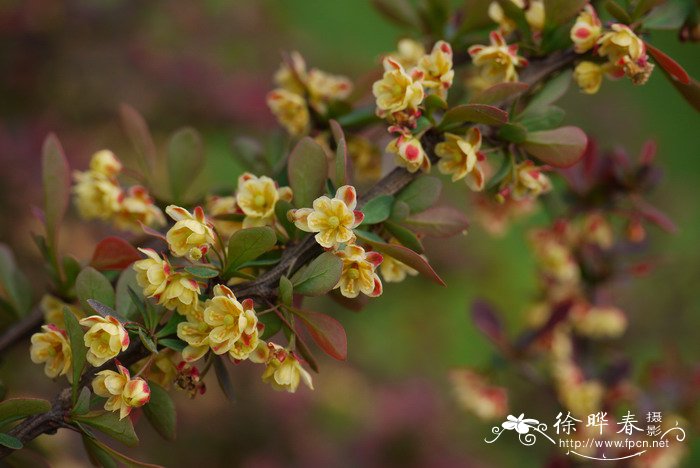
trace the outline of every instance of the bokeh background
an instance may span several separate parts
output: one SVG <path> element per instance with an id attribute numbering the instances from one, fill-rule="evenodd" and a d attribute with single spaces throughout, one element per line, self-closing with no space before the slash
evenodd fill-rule
<path id="1" fill-rule="evenodd" d="M 204 134 L 208 161 L 203 180 L 218 188 L 232 188 L 242 169 L 230 146 L 236 135 L 282 135 L 263 102 L 283 50 L 300 50 L 312 66 L 360 79 L 379 66 L 378 55 L 393 50 L 401 32 L 383 20 L 366 0 L 204 0 L 144 1 L 136 0 L 2 0 L 0 7 L 0 239 L 14 248 L 22 266 L 40 290 L 41 267 L 29 233 L 37 228 L 29 208 L 40 203 L 39 160 L 41 141 L 50 130 L 59 134 L 73 168 L 84 169 L 92 152 L 108 147 L 128 162 L 132 151 L 119 125 L 117 106 L 125 101 L 143 113 L 160 144 L 176 128 L 190 124 Z M 482 443 L 491 428 L 456 406 L 446 374 L 452 367 L 481 365 L 493 359 L 492 349 L 468 319 L 469 306 L 475 298 L 487 298 L 503 311 L 513 332 L 524 324 L 523 312 L 536 290 L 533 262 L 523 237 L 528 227 L 546 222 L 544 216 L 537 215 L 512 227 L 503 238 L 491 238 L 475 223 L 467 236 L 426 244 L 432 262 L 449 285 L 445 289 L 416 278 L 385 288 L 385 294 L 360 313 L 348 312 L 328 301 L 314 306 L 339 318 L 348 327 L 349 362 L 341 363 L 322 358 L 315 392 L 304 390 L 295 395 L 275 393 L 259 381 L 258 370 L 243 364 L 232 370 L 238 401 L 227 403 L 213 380 L 206 395 L 193 401 L 178 393 L 179 430 L 177 443 L 162 442 L 144 420 L 136 424 L 143 443 L 139 448 L 125 450 L 141 459 L 170 466 L 542 466 L 549 453 L 500 440 L 498 448 Z M 587 96 L 572 88 L 560 105 L 568 111 L 567 123 L 581 126 L 606 147 L 619 144 L 636 154 L 646 139 L 658 141 L 658 159 L 667 176 L 653 199 L 681 228 L 676 235 L 650 231 L 651 255 L 656 267 L 650 275 L 618 287 L 616 300 L 629 314 L 631 326 L 623 341 L 638 374 L 649 364 L 671 353 L 692 364 L 700 359 L 700 294 L 700 199 L 697 188 L 700 177 L 700 118 L 656 71 L 647 85 L 633 88 L 627 80 L 605 83 L 599 95 Z M 11 395 L 52 395 L 63 384 L 47 382 L 40 367 L 30 363 L 27 344 L 20 344 L 1 360 L 0 374 Z M 38 444 L 55 466 L 78 466 L 87 463 L 76 435 L 63 430 L 57 437 L 42 437 Z M 517 378 L 504 377 L 515 398 L 510 406 L 552 421 L 560 409 Z M 105 228 L 79 222 L 73 213 L 64 226 L 63 248 L 85 260 Z M 694 77 L 700 77 L 699 49 L 695 45 L 678 43 L 672 32 L 653 35 L 650 41 L 680 62 Z M 700 466 L 700 446 L 694 428 L 689 436 L 687 466 Z M 450 203 L 471 210 L 465 190 L 451 188 L 443 195 Z"/>

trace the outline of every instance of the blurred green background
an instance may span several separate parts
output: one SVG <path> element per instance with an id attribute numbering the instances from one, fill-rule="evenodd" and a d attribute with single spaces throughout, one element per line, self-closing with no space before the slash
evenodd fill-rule
<path id="1" fill-rule="evenodd" d="M 263 103 L 282 50 L 300 50 L 310 65 L 359 79 L 379 66 L 378 55 L 393 50 L 402 32 L 384 21 L 366 1 L 319 0 L 93 1 L 4 1 L 0 5 L 0 160 L 7 169 L 0 176 L 0 240 L 15 247 L 24 267 L 40 279 L 40 269 L 28 232 L 36 227 L 30 217 L 30 206 L 39 203 L 38 161 L 40 144 L 47 131 L 55 131 L 64 144 L 73 168 L 83 169 L 92 153 L 107 146 L 127 161 L 131 151 L 120 129 L 116 109 L 120 102 L 130 103 L 144 114 L 160 144 L 177 126 L 192 125 L 205 135 L 208 159 L 206 178 L 218 188 L 233 188 L 241 167 L 232 156 L 231 141 L 237 135 L 261 136 L 280 131 Z M 347 312 L 331 302 L 319 301 L 313 307 L 338 317 L 347 327 L 350 357 L 345 364 L 322 358 L 315 391 L 295 395 L 275 394 L 259 381 L 258 370 L 241 364 L 232 373 L 239 400 L 228 405 L 212 380 L 207 395 L 192 401 L 179 394 L 180 423 L 178 443 L 161 442 L 146 423 L 138 423 L 142 446 L 128 451 L 144 459 L 169 466 L 492 466 L 541 466 L 548 452 L 503 441 L 499 448 L 482 443 L 491 428 L 455 405 L 446 374 L 452 367 L 490 363 L 493 349 L 468 320 L 469 305 L 477 297 L 491 300 L 506 314 L 510 331 L 519 330 L 536 287 L 533 265 L 524 237 L 527 228 L 546 222 L 542 214 L 515 225 L 504 238 L 492 238 L 474 223 L 467 236 L 425 244 L 432 263 L 449 285 L 444 289 L 414 277 L 399 285 L 385 285 L 385 294 L 360 313 Z M 688 362 L 696 364 L 700 355 L 700 295 L 700 199 L 695 192 L 700 178 L 700 120 L 657 70 L 646 86 L 634 87 L 626 80 L 605 82 L 599 94 L 587 97 L 572 87 L 559 105 L 567 111 L 567 123 L 581 126 L 604 147 L 623 146 L 635 155 L 648 138 L 659 142 L 658 160 L 667 175 L 652 201 L 668 213 L 681 229 L 675 236 L 651 230 L 651 256 L 658 267 L 648 276 L 619 286 L 615 298 L 630 317 L 630 328 L 624 339 L 624 349 L 634 357 L 635 373 L 673 348 Z M 20 345 L 2 362 L 1 374 L 13 394 L 53 394 L 62 384 L 47 385 L 40 366 L 31 364 L 26 346 Z M 503 377 L 515 396 L 510 404 L 551 421 L 560 409 L 505 371 Z M 85 462 L 76 435 L 63 431 L 58 437 L 40 439 L 55 466 L 76 466 Z M 673 32 L 653 34 L 648 40 L 680 62 L 692 76 L 700 77 L 697 45 L 678 43 Z M 93 225 L 86 231 L 74 217 L 66 226 L 65 249 L 85 259 L 104 229 Z M 448 187 L 444 201 L 472 212 L 465 188 Z M 700 464 L 700 444 L 691 435 L 689 466 Z"/>

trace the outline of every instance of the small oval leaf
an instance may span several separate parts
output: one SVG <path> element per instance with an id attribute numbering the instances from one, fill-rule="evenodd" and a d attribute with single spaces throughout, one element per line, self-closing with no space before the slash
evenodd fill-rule
<path id="1" fill-rule="evenodd" d="M 347 338 L 345 330 L 341 323 L 336 319 L 325 314 L 300 309 L 290 308 L 289 310 L 301 319 L 313 339 L 320 348 L 330 356 L 339 360 L 346 360 L 347 356 Z"/>
<path id="2" fill-rule="evenodd" d="M 315 199 L 322 195 L 325 191 L 326 181 L 328 174 L 328 163 L 325 152 L 321 146 L 315 141 L 309 137 L 303 137 L 290 154 L 288 162 L 288 176 L 289 182 L 294 194 L 294 202 L 297 207 L 310 207 Z"/>
<path id="3" fill-rule="evenodd" d="M 340 278 L 342 271 L 342 261 L 337 256 L 330 252 L 324 252 L 315 259 L 305 268 L 297 273 L 292 279 L 295 293 L 310 296 L 317 296 L 325 294 L 336 286 Z"/>
<path id="4" fill-rule="evenodd" d="M 107 237 L 98 243 L 95 249 L 90 265 L 94 268 L 101 271 L 108 270 L 120 270 L 126 268 L 134 262 L 140 260 L 142 257 L 138 250 L 125 240 L 118 237 Z"/>
<path id="5" fill-rule="evenodd" d="M 508 122 L 508 113 L 497 107 L 489 105 L 479 104 L 467 104 L 456 106 L 449 110 L 444 114 L 443 119 L 437 128 L 444 129 L 454 126 L 462 125 L 467 122 L 479 123 L 489 125 L 501 125 Z"/>
<path id="6" fill-rule="evenodd" d="M 556 129 L 528 133 L 525 142 L 521 144 L 522 148 L 533 156 L 545 163 L 549 164 L 555 167 L 568 167 L 574 164 L 582 157 L 588 142 L 586 134 L 579 127 L 567 126 Z"/>

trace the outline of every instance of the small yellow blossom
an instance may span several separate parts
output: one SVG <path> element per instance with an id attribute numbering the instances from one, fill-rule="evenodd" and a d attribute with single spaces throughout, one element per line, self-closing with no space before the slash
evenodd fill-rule
<path id="1" fill-rule="evenodd" d="M 497 387 L 490 385 L 484 377 L 468 369 L 460 369 L 451 371 L 450 377 L 458 403 L 465 409 L 473 413 L 482 420 L 493 420 L 504 417 L 508 411 L 508 399 L 506 390 L 501 387 Z"/>
<path id="2" fill-rule="evenodd" d="M 570 37 L 574 45 L 574 50 L 578 53 L 584 53 L 593 48 L 596 44 L 601 35 L 601 22 L 593 6 L 589 4 L 587 4 L 577 18 L 570 32 Z"/>
<path id="3" fill-rule="evenodd" d="M 52 324 L 42 326 L 43 331 L 33 334 L 31 338 L 30 356 L 32 361 L 37 364 L 41 363 L 45 363 L 44 372 L 50 378 L 54 378 L 60 375 L 66 375 L 70 378 L 70 373 L 72 366 L 72 357 L 70 344 L 64 331 Z"/>
<path id="4" fill-rule="evenodd" d="M 109 370 L 105 370 L 98 372 L 92 382 L 93 392 L 97 395 L 108 399 L 103 407 L 108 411 L 119 411 L 121 420 L 129 415 L 133 408 L 145 405 L 150 399 L 150 389 L 146 381 L 139 377 L 131 378 L 128 369 L 117 363 L 118 372 Z"/>
<path id="5" fill-rule="evenodd" d="M 444 41 L 438 41 L 434 46 L 430 54 L 424 56 L 420 59 L 418 67 L 423 73 L 423 86 L 433 91 L 440 97 L 445 98 L 447 94 L 447 90 L 452 86 L 454 76 L 453 63 L 452 59 L 453 55 L 451 45 Z"/>
<path id="6" fill-rule="evenodd" d="M 313 208 L 303 208 L 289 211 L 288 218 L 300 229 L 306 232 L 316 232 L 315 240 L 324 248 L 334 248 L 343 243 L 353 243 L 356 237 L 353 231 L 364 219 L 364 213 L 354 210 L 357 203 L 357 195 L 354 187 L 348 185 L 339 187 L 333 200 L 326 196 L 322 196 L 313 201 Z"/>
<path id="7" fill-rule="evenodd" d="M 464 138 L 450 133 L 445 133 L 445 141 L 437 144 L 435 148 L 435 152 L 441 159 L 438 164 L 438 168 L 442 174 L 452 174 L 452 181 L 456 181 L 464 178 L 468 186 L 475 191 L 481 191 L 484 187 L 485 179 L 485 175 L 480 163 L 485 159 L 484 155 L 480 152 L 481 142 L 481 134 L 477 127 L 471 127 Z"/>
<path id="8" fill-rule="evenodd" d="M 409 70 L 417 66 L 419 61 L 426 53 L 424 46 L 418 41 L 408 38 L 400 39 L 397 45 L 397 51 L 391 54 L 390 58 L 399 63 L 405 70 Z"/>
<path id="9" fill-rule="evenodd" d="M 187 314 L 187 321 L 178 323 L 177 332 L 177 337 L 189 344 L 182 350 L 182 357 L 185 362 L 192 362 L 197 360 L 204 356 L 210 349 L 209 335 L 211 328 L 204 320 L 204 309 L 200 307 Z"/>
<path id="10" fill-rule="evenodd" d="M 165 291 L 172 272 L 172 268 L 167 260 L 160 257 L 156 251 L 152 249 L 138 248 L 139 251 L 147 256 L 148 258 L 134 262 L 133 268 L 136 272 L 136 280 L 138 284 L 143 290 L 145 297 L 159 297 Z"/>
<path id="11" fill-rule="evenodd" d="M 233 357 L 237 359 L 243 359 L 254 350 L 257 345 L 258 334 L 257 327 L 258 322 L 251 299 L 245 299 L 242 303 L 238 301 L 233 292 L 227 287 L 223 285 L 217 285 L 213 288 L 214 297 L 206 303 L 203 317 L 206 324 L 211 327 L 209 338 L 211 349 L 217 354 L 223 354 L 233 350 L 234 356 L 246 356 L 241 358 Z M 243 342 L 241 346 L 235 348 L 234 346 L 239 340 Z"/>
<path id="12" fill-rule="evenodd" d="M 185 209 L 174 205 L 169 205 L 166 209 L 166 213 L 176 222 L 174 226 L 170 228 L 166 234 L 166 239 L 172 254 L 178 257 L 186 256 L 189 259 L 195 261 L 200 259 L 208 250 L 210 245 L 214 243 L 214 234 L 211 223 L 207 220 L 201 207 L 196 207 L 193 215 Z"/>
<path id="13" fill-rule="evenodd" d="M 296 51 L 292 51 L 289 55 L 289 60 L 284 62 L 277 71 L 274 76 L 275 83 L 280 87 L 294 94 L 303 95 L 306 91 L 307 74 L 305 61 L 302 55 Z"/>
<path id="14" fill-rule="evenodd" d="M 551 231 L 545 230 L 534 230 L 529 238 L 534 251 L 538 265 L 544 274 L 561 283 L 570 284 L 578 282 L 580 275 L 579 267 L 570 249 L 559 240 Z"/>
<path id="15" fill-rule="evenodd" d="M 359 181 L 373 181 L 379 179 L 382 173 L 381 162 L 381 154 L 378 147 L 368 139 L 360 136 L 350 136 L 347 142 L 347 150 L 352 162 L 355 177 Z"/>
<path id="16" fill-rule="evenodd" d="M 358 296 L 360 292 L 370 297 L 376 297 L 382 294 L 382 284 L 380 279 L 375 270 L 382 262 L 383 258 L 381 254 L 372 251 L 367 252 L 361 247 L 354 245 L 347 245 L 343 250 L 335 253 L 342 260 L 343 264 L 341 276 L 336 288 L 339 288 L 342 295 L 349 298 L 354 298 Z"/>
<path id="17" fill-rule="evenodd" d="M 48 324 L 54 324 L 60 329 L 65 329 L 64 316 L 63 312 L 65 307 L 66 307 L 79 319 L 83 317 L 84 315 L 81 309 L 74 305 L 66 303 L 56 297 L 46 293 L 41 300 L 39 306 L 43 313 L 44 317 L 44 321 Z"/>
<path id="18" fill-rule="evenodd" d="M 518 80 L 518 75 L 515 67 L 522 67 L 527 65 L 527 60 L 517 54 L 518 50 L 517 44 L 508 45 L 502 35 L 496 31 L 490 32 L 490 46 L 478 45 L 471 46 L 468 50 L 474 65 L 481 68 L 481 77 L 493 84 L 504 82 L 514 82 Z"/>
<path id="19" fill-rule="evenodd" d="M 390 141 L 386 148 L 386 151 L 395 155 L 395 161 L 397 165 L 404 167 L 411 173 L 415 173 L 420 169 L 425 172 L 429 172 L 431 168 L 431 164 L 429 156 L 425 152 L 419 139 L 411 135 L 401 135 Z"/>
<path id="20" fill-rule="evenodd" d="M 392 257 L 384 255 L 380 268 L 380 270 L 383 280 L 388 283 L 395 282 L 402 282 L 408 275 L 415 276 L 419 273 L 416 270 L 397 260 Z"/>
<path id="21" fill-rule="evenodd" d="M 596 306 L 592 307 L 585 307 L 573 308 L 576 313 L 572 313 L 572 320 L 576 331 L 581 334 L 593 338 L 616 338 L 622 335 L 627 327 L 627 319 L 623 311 L 616 307 L 610 306 Z"/>
<path id="22" fill-rule="evenodd" d="M 313 391 L 313 385 L 311 375 L 304 369 L 294 353 L 285 349 L 280 346 L 273 343 L 267 343 L 270 349 L 266 368 L 262 376 L 263 382 L 269 383 L 275 390 L 286 391 L 292 393 L 296 391 L 301 381 Z"/>
<path id="23" fill-rule="evenodd" d="M 267 104 L 271 111 L 276 117 L 281 125 L 293 136 L 301 136 L 308 132 L 310 124 L 310 115 L 306 101 L 301 95 L 292 92 L 284 89 L 279 88 L 272 91 L 267 94 Z"/>
<path id="24" fill-rule="evenodd" d="M 549 192 L 552 187 L 550 179 L 543 173 L 541 169 L 535 166 L 532 162 L 528 160 L 517 165 L 515 169 L 515 180 L 512 195 L 515 200 L 521 200 L 527 198 L 535 198 L 541 194 Z"/>
<path id="25" fill-rule="evenodd" d="M 275 220 L 275 206 L 278 200 L 291 201 L 293 195 L 292 190 L 288 187 L 283 187 L 279 188 L 274 180 L 266 176 L 257 177 L 249 173 L 245 173 L 238 178 L 238 188 L 236 200 L 239 209 L 246 215 L 242 225 L 243 228 L 273 224 Z"/>
<path id="26" fill-rule="evenodd" d="M 542 31 L 544 27 L 545 19 L 545 8 L 543 0 L 530 0 L 529 5 L 525 13 L 525 18 L 527 22 L 532 29 L 536 31 Z"/>
<path id="27" fill-rule="evenodd" d="M 183 315 L 187 315 L 196 310 L 199 304 L 200 285 L 195 279 L 186 273 L 178 272 L 170 276 L 166 287 L 162 294 L 158 297 L 158 303 L 162 305 L 169 310 L 176 310 Z"/>
<path id="28" fill-rule="evenodd" d="M 145 188 L 137 185 L 129 188 L 125 196 L 120 197 L 119 209 L 115 214 L 114 222 L 116 227 L 123 230 L 127 230 L 136 233 L 141 233 L 142 229 L 141 224 L 151 227 L 160 227 L 165 225 L 166 221 L 162 211 L 155 205 L 153 200 Z"/>
<path id="29" fill-rule="evenodd" d="M 104 220 L 109 219 L 119 210 L 122 193 L 122 189 L 117 185 L 116 181 L 96 172 L 83 172 L 75 171 L 74 178 L 76 183 L 73 188 L 73 192 L 75 196 L 75 202 L 81 216 L 85 219 L 100 219 Z"/>
<path id="30" fill-rule="evenodd" d="M 137 373 L 143 371 L 148 380 L 156 383 L 165 389 L 169 389 L 177 376 L 177 370 L 173 361 L 173 357 L 175 352 L 171 349 L 165 348 L 158 352 L 155 358 L 151 361 L 149 356 L 137 362 L 132 366 L 132 370 Z M 148 369 L 143 370 L 150 361 L 151 363 Z"/>
<path id="31" fill-rule="evenodd" d="M 309 71 L 307 81 L 307 86 L 310 102 L 316 111 L 322 114 L 327 113 L 327 103 L 332 101 L 343 100 L 347 99 L 352 91 L 352 83 L 348 78 L 340 75 L 333 75 L 314 68 Z"/>
<path id="32" fill-rule="evenodd" d="M 128 333 L 120 322 L 115 318 L 111 316 L 102 317 L 98 315 L 93 315 L 80 320 L 79 324 L 90 328 L 84 335 L 84 343 L 88 350 L 86 358 L 91 365 L 98 367 L 127 349 L 130 342 Z"/>
<path id="33" fill-rule="evenodd" d="M 208 196 L 206 203 L 206 211 L 212 218 L 221 215 L 241 214 L 241 211 L 238 207 L 235 196 L 217 197 L 219 196 Z M 225 242 L 232 234 L 242 229 L 242 221 L 228 221 L 212 219 L 212 222 L 216 230 Z"/>
<path id="34" fill-rule="evenodd" d="M 116 157 L 112 151 L 108 150 L 102 150 L 93 154 L 89 167 L 90 171 L 100 174 L 108 178 L 113 179 L 121 172 L 123 167 L 121 162 Z"/>
<path id="35" fill-rule="evenodd" d="M 593 62 L 587 61 L 581 61 L 575 68 L 573 75 L 574 79 L 582 91 L 587 94 L 594 94 L 598 92 L 603 80 L 604 70 L 602 66 Z"/>
<path id="36" fill-rule="evenodd" d="M 406 111 L 410 113 L 415 112 L 423 100 L 424 96 L 424 92 L 422 84 L 422 72 L 417 70 L 413 73 L 410 76 L 399 63 L 390 58 L 385 58 L 384 63 L 385 71 L 382 78 L 373 84 L 373 93 L 376 99 L 377 113 L 381 118 L 398 112 Z"/>
<path id="37" fill-rule="evenodd" d="M 646 48 L 643 40 L 636 35 L 628 26 L 617 23 L 611 26 L 612 30 L 603 34 L 598 41 L 599 46 L 598 50 L 598 54 L 603 57 L 608 57 L 611 62 L 620 65 L 624 65 L 620 61 L 627 57 L 633 61 L 637 61 L 646 54 Z"/>

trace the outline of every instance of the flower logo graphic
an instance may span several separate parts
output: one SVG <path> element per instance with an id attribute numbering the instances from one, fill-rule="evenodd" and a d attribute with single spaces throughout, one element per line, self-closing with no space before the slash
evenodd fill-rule
<path id="1" fill-rule="evenodd" d="M 535 419 L 524 419 L 524 413 L 521 413 L 517 418 L 512 415 L 508 415 L 506 421 L 502 423 L 503 429 L 510 430 L 514 430 L 520 434 L 527 434 L 531 428 L 536 428 L 539 423 L 539 421 Z"/>

